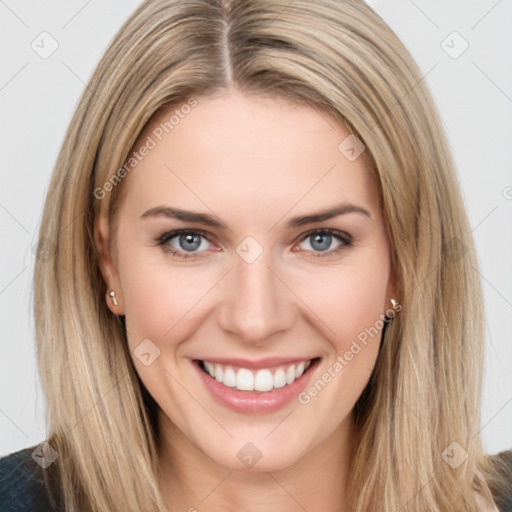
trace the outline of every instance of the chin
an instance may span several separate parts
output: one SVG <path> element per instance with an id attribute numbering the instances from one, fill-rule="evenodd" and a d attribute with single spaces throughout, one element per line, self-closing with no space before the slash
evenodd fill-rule
<path id="1" fill-rule="evenodd" d="M 248 441 L 244 443 L 234 443 L 232 448 L 225 448 L 213 453 L 204 452 L 211 459 L 216 463 L 232 471 L 257 473 L 262 472 L 273 472 L 287 469 L 297 463 L 306 454 L 300 449 L 300 445 L 292 447 L 289 446 L 284 449 L 276 449 L 264 446 L 260 444 Z"/>

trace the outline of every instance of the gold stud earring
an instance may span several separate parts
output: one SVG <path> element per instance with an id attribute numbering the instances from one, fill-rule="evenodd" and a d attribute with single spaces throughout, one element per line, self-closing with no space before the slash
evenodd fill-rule
<path id="1" fill-rule="evenodd" d="M 390 300 L 392 304 L 394 310 L 395 308 L 396 310 L 398 303 L 395 299 L 391 298 Z"/>
<path id="2" fill-rule="evenodd" d="M 109 294 L 112 300 L 113 305 L 116 306 L 118 305 L 118 303 L 115 296 L 115 291 L 111 291 L 110 294 Z"/>

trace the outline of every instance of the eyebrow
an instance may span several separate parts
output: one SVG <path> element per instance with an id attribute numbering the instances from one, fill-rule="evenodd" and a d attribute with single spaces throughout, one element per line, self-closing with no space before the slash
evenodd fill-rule
<path id="1" fill-rule="evenodd" d="M 227 225 L 213 216 L 209 214 L 188 211 L 165 206 L 158 206 L 148 210 L 141 215 L 141 218 L 146 219 L 152 217 L 157 217 L 162 216 L 172 218 L 183 221 L 203 224 L 208 226 L 227 229 Z"/>
<path id="2" fill-rule="evenodd" d="M 218 228 L 227 229 L 227 225 L 210 214 L 195 212 L 180 209 L 167 206 L 158 206 L 145 211 L 141 216 L 142 219 L 162 216 L 188 222 L 196 223 Z M 352 213 L 359 213 L 371 218 L 371 214 L 365 209 L 359 206 L 347 203 L 342 203 L 331 208 L 325 209 L 311 214 L 295 217 L 289 220 L 287 224 L 287 228 L 296 228 L 307 224 L 324 221 L 342 215 Z"/>
<path id="3" fill-rule="evenodd" d="M 328 209 L 324 209 L 315 213 L 303 216 L 293 218 L 288 222 L 287 226 L 291 228 L 295 227 L 299 227 L 306 224 L 324 221 L 341 215 L 352 213 L 357 213 L 362 214 L 371 219 L 371 215 L 368 210 L 356 205 L 345 203 L 341 204 Z"/>

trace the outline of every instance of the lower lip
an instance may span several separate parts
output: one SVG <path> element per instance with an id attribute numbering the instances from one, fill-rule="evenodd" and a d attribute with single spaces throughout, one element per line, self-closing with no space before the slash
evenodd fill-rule
<path id="1" fill-rule="evenodd" d="M 199 361 L 194 361 L 193 365 L 196 369 L 205 386 L 220 404 L 234 411 L 246 414 L 265 414 L 275 412 L 279 410 L 289 403 L 301 393 L 306 388 L 314 369 L 318 364 L 319 359 L 315 359 L 301 377 L 295 380 L 292 384 L 277 388 L 267 392 L 249 391 L 243 391 L 223 385 L 209 375 L 205 373 L 201 367 Z"/>

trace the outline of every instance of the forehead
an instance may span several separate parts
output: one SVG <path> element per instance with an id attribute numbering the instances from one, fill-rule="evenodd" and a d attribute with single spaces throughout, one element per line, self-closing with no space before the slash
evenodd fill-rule
<path id="1" fill-rule="evenodd" d="M 196 98 L 193 108 L 187 102 L 160 111 L 150 122 L 134 146 L 135 151 L 144 146 L 151 146 L 124 184 L 126 200 L 134 207 L 139 203 L 141 209 L 172 202 L 173 206 L 185 208 L 209 206 L 213 211 L 238 211 L 257 212 L 261 215 L 269 208 L 282 210 L 282 215 L 299 201 L 302 207 L 321 207 L 345 201 L 352 202 L 356 199 L 370 207 L 375 201 L 375 191 L 363 158 L 349 159 L 340 144 L 351 135 L 346 128 L 327 114 L 304 104 L 295 103 L 279 98 L 248 96 L 237 92 L 221 96 Z"/>

